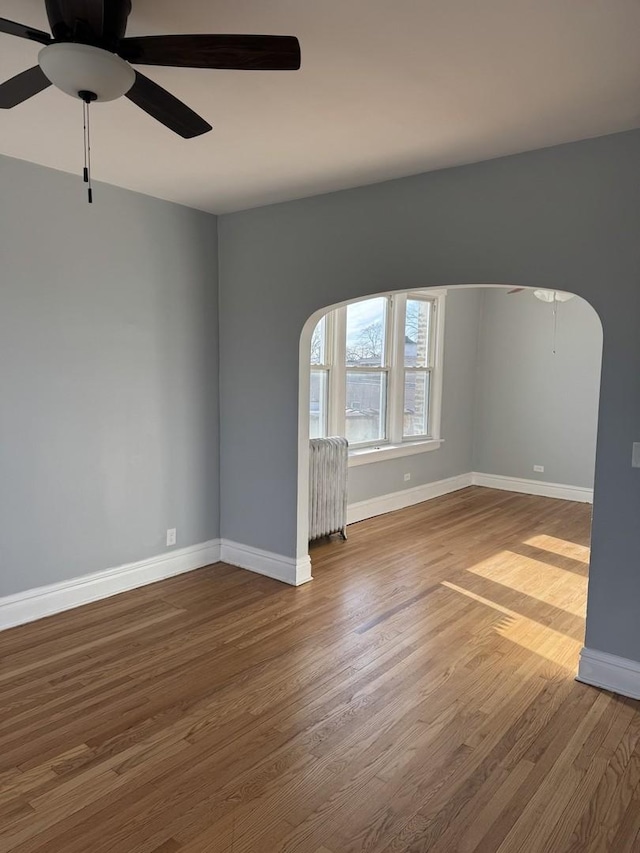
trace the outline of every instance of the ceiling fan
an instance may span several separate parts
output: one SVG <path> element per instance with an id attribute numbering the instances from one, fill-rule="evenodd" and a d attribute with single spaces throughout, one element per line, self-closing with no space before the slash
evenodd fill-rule
<path id="1" fill-rule="evenodd" d="M 31 27 L 0 18 L 0 32 L 37 42 L 43 46 L 38 55 L 38 64 L 0 85 L 0 109 L 11 109 L 53 84 L 64 92 L 85 102 L 114 100 L 124 95 L 147 113 L 183 138 L 192 138 L 212 130 L 210 124 L 166 90 L 134 69 L 132 65 L 168 66 L 198 68 L 260 70 L 296 70 L 300 68 L 300 47 L 297 38 L 289 36 L 251 35 L 167 35 L 125 38 L 127 22 L 131 9 L 131 0 L 44 0 L 52 35 Z"/>
<path id="2" fill-rule="evenodd" d="M 533 296 L 543 302 L 552 304 L 553 320 L 553 329 L 552 352 L 556 356 L 557 348 L 558 309 L 560 303 L 566 302 L 573 298 L 575 294 L 564 291 L 544 289 L 534 289 Z M 526 292 L 529 288 L 517 287 L 507 291 L 507 295 L 517 294 Z"/>
<path id="3" fill-rule="evenodd" d="M 540 300 L 544 302 L 553 303 L 566 302 L 573 298 L 574 294 L 558 290 L 537 289 L 533 291 L 533 295 Z M 525 292 L 528 288 L 518 287 L 507 291 L 507 295 L 515 294 Z"/>

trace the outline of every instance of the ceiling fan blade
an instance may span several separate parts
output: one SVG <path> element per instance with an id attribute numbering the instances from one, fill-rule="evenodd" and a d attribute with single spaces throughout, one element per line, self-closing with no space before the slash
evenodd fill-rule
<path id="1" fill-rule="evenodd" d="M 211 130 L 212 126 L 182 102 L 150 79 L 136 72 L 136 80 L 132 88 L 127 92 L 126 97 L 154 118 L 184 138 L 193 138 Z"/>
<path id="2" fill-rule="evenodd" d="M 134 64 L 202 68 L 256 70 L 298 70 L 301 62 L 300 46 L 297 38 L 289 36 L 251 35 L 174 35 L 124 38 L 120 43 L 117 51 L 121 57 Z"/>
<path id="3" fill-rule="evenodd" d="M 52 84 L 42 71 L 39 65 L 30 69 L 21 73 L 0 85 L 0 109 L 9 109 L 14 107 L 42 91 Z"/>
<path id="4" fill-rule="evenodd" d="M 34 41 L 45 45 L 49 44 L 52 40 L 50 35 L 44 32 L 31 27 L 2 18 L 0 18 L 0 32 Z"/>

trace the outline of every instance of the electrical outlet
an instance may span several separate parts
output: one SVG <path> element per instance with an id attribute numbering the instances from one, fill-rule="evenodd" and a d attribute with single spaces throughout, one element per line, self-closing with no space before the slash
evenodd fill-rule
<path id="1" fill-rule="evenodd" d="M 404 476 L 404 481 L 406 482 L 411 480 L 411 474 L 409 473 L 405 473 Z"/>
<path id="2" fill-rule="evenodd" d="M 175 545 L 177 540 L 176 532 L 176 528 L 167 529 L 166 540 L 166 545 L 169 546 Z"/>
<path id="3" fill-rule="evenodd" d="M 539 473 L 544 473 L 544 466 L 542 465 L 534 465 L 533 467 L 533 471 Z"/>

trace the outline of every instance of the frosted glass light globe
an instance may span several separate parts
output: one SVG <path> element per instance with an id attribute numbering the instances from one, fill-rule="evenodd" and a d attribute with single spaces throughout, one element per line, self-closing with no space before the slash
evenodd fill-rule
<path id="1" fill-rule="evenodd" d="M 124 60 L 111 52 L 89 45 L 67 42 L 61 42 L 46 46 L 39 53 L 38 60 L 43 73 L 57 88 L 74 97 L 80 97 L 79 92 L 90 92 L 96 95 L 96 101 L 108 101 L 116 99 L 127 93 L 135 83 L 135 70 Z"/>

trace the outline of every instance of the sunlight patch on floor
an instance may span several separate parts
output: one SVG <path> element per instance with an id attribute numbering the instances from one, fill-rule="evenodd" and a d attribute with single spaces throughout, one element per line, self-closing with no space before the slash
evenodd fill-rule
<path id="1" fill-rule="evenodd" d="M 571 671 L 575 671 L 582 643 L 536 621 L 523 616 L 493 601 L 448 581 L 443 581 L 441 585 L 472 599 L 501 613 L 506 617 L 495 627 L 495 631 L 501 636 L 545 658 L 550 661 Z"/>
<path id="2" fill-rule="evenodd" d="M 506 550 L 467 569 L 470 572 L 575 615 L 584 617 L 585 609 L 586 578 L 569 571 L 529 557 L 525 557 Z"/>
<path id="3" fill-rule="evenodd" d="M 576 543 L 546 534 L 538 534 L 525 540 L 524 544 L 528 545 L 582 562 L 587 566 L 590 558 L 590 548 Z"/>
<path id="4" fill-rule="evenodd" d="M 576 670 L 582 643 L 567 636 L 549 627 L 524 617 L 520 617 L 506 621 L 495 629 L 503 637 L 568 670 Z"/>

